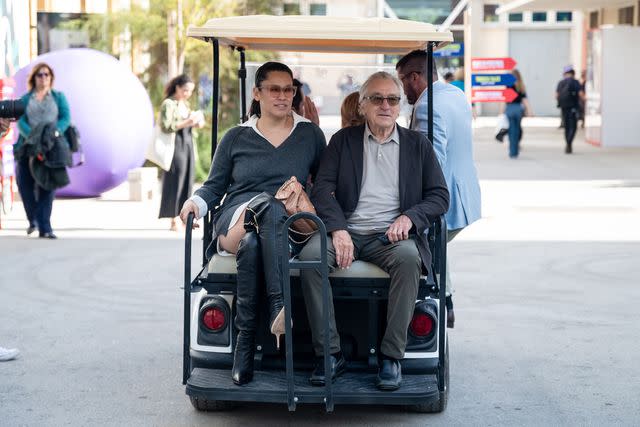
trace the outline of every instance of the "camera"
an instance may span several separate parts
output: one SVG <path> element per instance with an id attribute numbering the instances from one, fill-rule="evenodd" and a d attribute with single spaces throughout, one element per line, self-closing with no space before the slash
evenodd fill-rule
<path id="1" fill-rule="evenodd" d="M 0 118 L 10 119 L 14 120 L 19 118 L 25 111 L 25 107 L 21 100 L 4 100 L 0 102 Z"/>

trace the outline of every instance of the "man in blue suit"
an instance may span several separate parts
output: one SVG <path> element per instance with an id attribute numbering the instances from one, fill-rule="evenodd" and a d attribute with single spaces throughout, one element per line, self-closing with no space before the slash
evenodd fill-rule
<path id="1" fill-rule="evenodd" d="M 445 177 L 450 195 L 450 206 L 446 216 L 448 232 L 447 236 L 449 242 L 463 229 L 481 217 L 481 200 L 480 189 L 473 157 L 472 138 L 472 113 L 471 108 L 463 92 L 455 86 L 439 81 L 434 63 L 433 104 L 433 146 Z M 427 52 L 416 49 L 400 59 L 395 68 L 402 83 L 404 92 L 413 108 L 409 127 L 422 133 L 427 137 L 428 131 L 427 63 Z M 453 329 L 455 320 L 451 292 L 450 273 L 446 275 L 447 300 L 447 326 Z M 451 271 L 447 264 L 447 272 Z"/>

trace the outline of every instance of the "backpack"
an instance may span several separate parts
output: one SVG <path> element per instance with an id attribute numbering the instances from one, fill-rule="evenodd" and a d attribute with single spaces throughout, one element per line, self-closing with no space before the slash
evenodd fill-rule
<path id="1" fill-rule="evenodd" d="M 578 85 L 574 84 L 575 80 L 570 78 L 566 78 L 559 83 L 557 91 L 558 93 L 558 100 L 557 98 L 559 108 L 572 108 L 578 106 Z"/>

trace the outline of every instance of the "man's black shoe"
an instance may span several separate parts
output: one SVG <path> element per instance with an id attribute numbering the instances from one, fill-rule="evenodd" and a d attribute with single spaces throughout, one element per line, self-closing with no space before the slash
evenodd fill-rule
<path id="1" fill-rule="evenodd" d="M 381 367 L 379 371 L 376 385 L 378 389 L 386 391 L 393 391 L 399 389 L 402 381 L 400 361 L 393 359 L 383 359 Z"/>
<path id="2" fill-rule="evenodd" d="M 453 308 L 452 308 L 448 310 L 447 311 L 447 328 L 454 328 L 455 322 L 455 314 Z"/>
<path id="3" fill-rule="evenodd" d="M 53 239 L 57 239 L 57 237 L 54 233 L 50 232 L 45 232 L 47 233 L 39 233 L 39 238 Z"/>
<path id="4" fill-rule="evenodd" d="M 346 361 L 342 353 L 337 354 L 339 355 L 330 355 L 331 376 L 332 382 L 339 376 L 346 371 Z M 316 365 L 310 377 L 310 383 L 314 386 L 324 386 L 325 384 L 324 357 L 317 357 Z"/>
<path id="5" fill-rule="evenodd" d="M 453 307 L 452 295 L 447 295 L 449 296 L 446 296 L 445 304 L 447 311 L 446 322 L 447 328 L 454 328 L 455 320 L 455 316 L 454 312 Z"/>

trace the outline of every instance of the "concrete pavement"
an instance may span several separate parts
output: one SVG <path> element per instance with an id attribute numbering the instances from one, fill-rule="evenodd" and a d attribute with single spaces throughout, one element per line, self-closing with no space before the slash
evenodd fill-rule
<path id="1" fill-rule="evenodd" d="M 295 414 L 288 414 L 284 405 L 249 405 L 223 414 L 197 413 L 190 405 L 181 384 L 181 279 L 183 236 L 167 231 L 168 222 L 156 220 L 158 202 L 128 202 L 126 185 L 98 199 L 56 201 L 52 222 L 60 240 L 46 241 L 24 235 L 26 224 L 20 205 L 3 222 L 0 243 L 0 346 L 19 347 L 22 353 L 16 361 L 0 363 L 0 425 L 161 425 L 514 425 L 637 425 L 640 418 L 639 313 L 640 235 L 640 150 L 595 148 L 577 140 L 574 155 L 566 156 L 557 122 L 541 119 L 529 120 L 519 160 L 508 159 L 506 147 L 492 140 L 492 121 L 483 118 L 476 123 L 475 151 L 483 193 L 483 219 L 467 229 L 450 246 L 457 319 L 456 328 L 450 331 L 451 361 L 451 392 L 447 411 L 437 415 L 408 414 L 397 408 L 340 406 L 329 416 L 318 406 L 301 406 Z M 201 251 L 196 238 L 193 251 Z"/>

